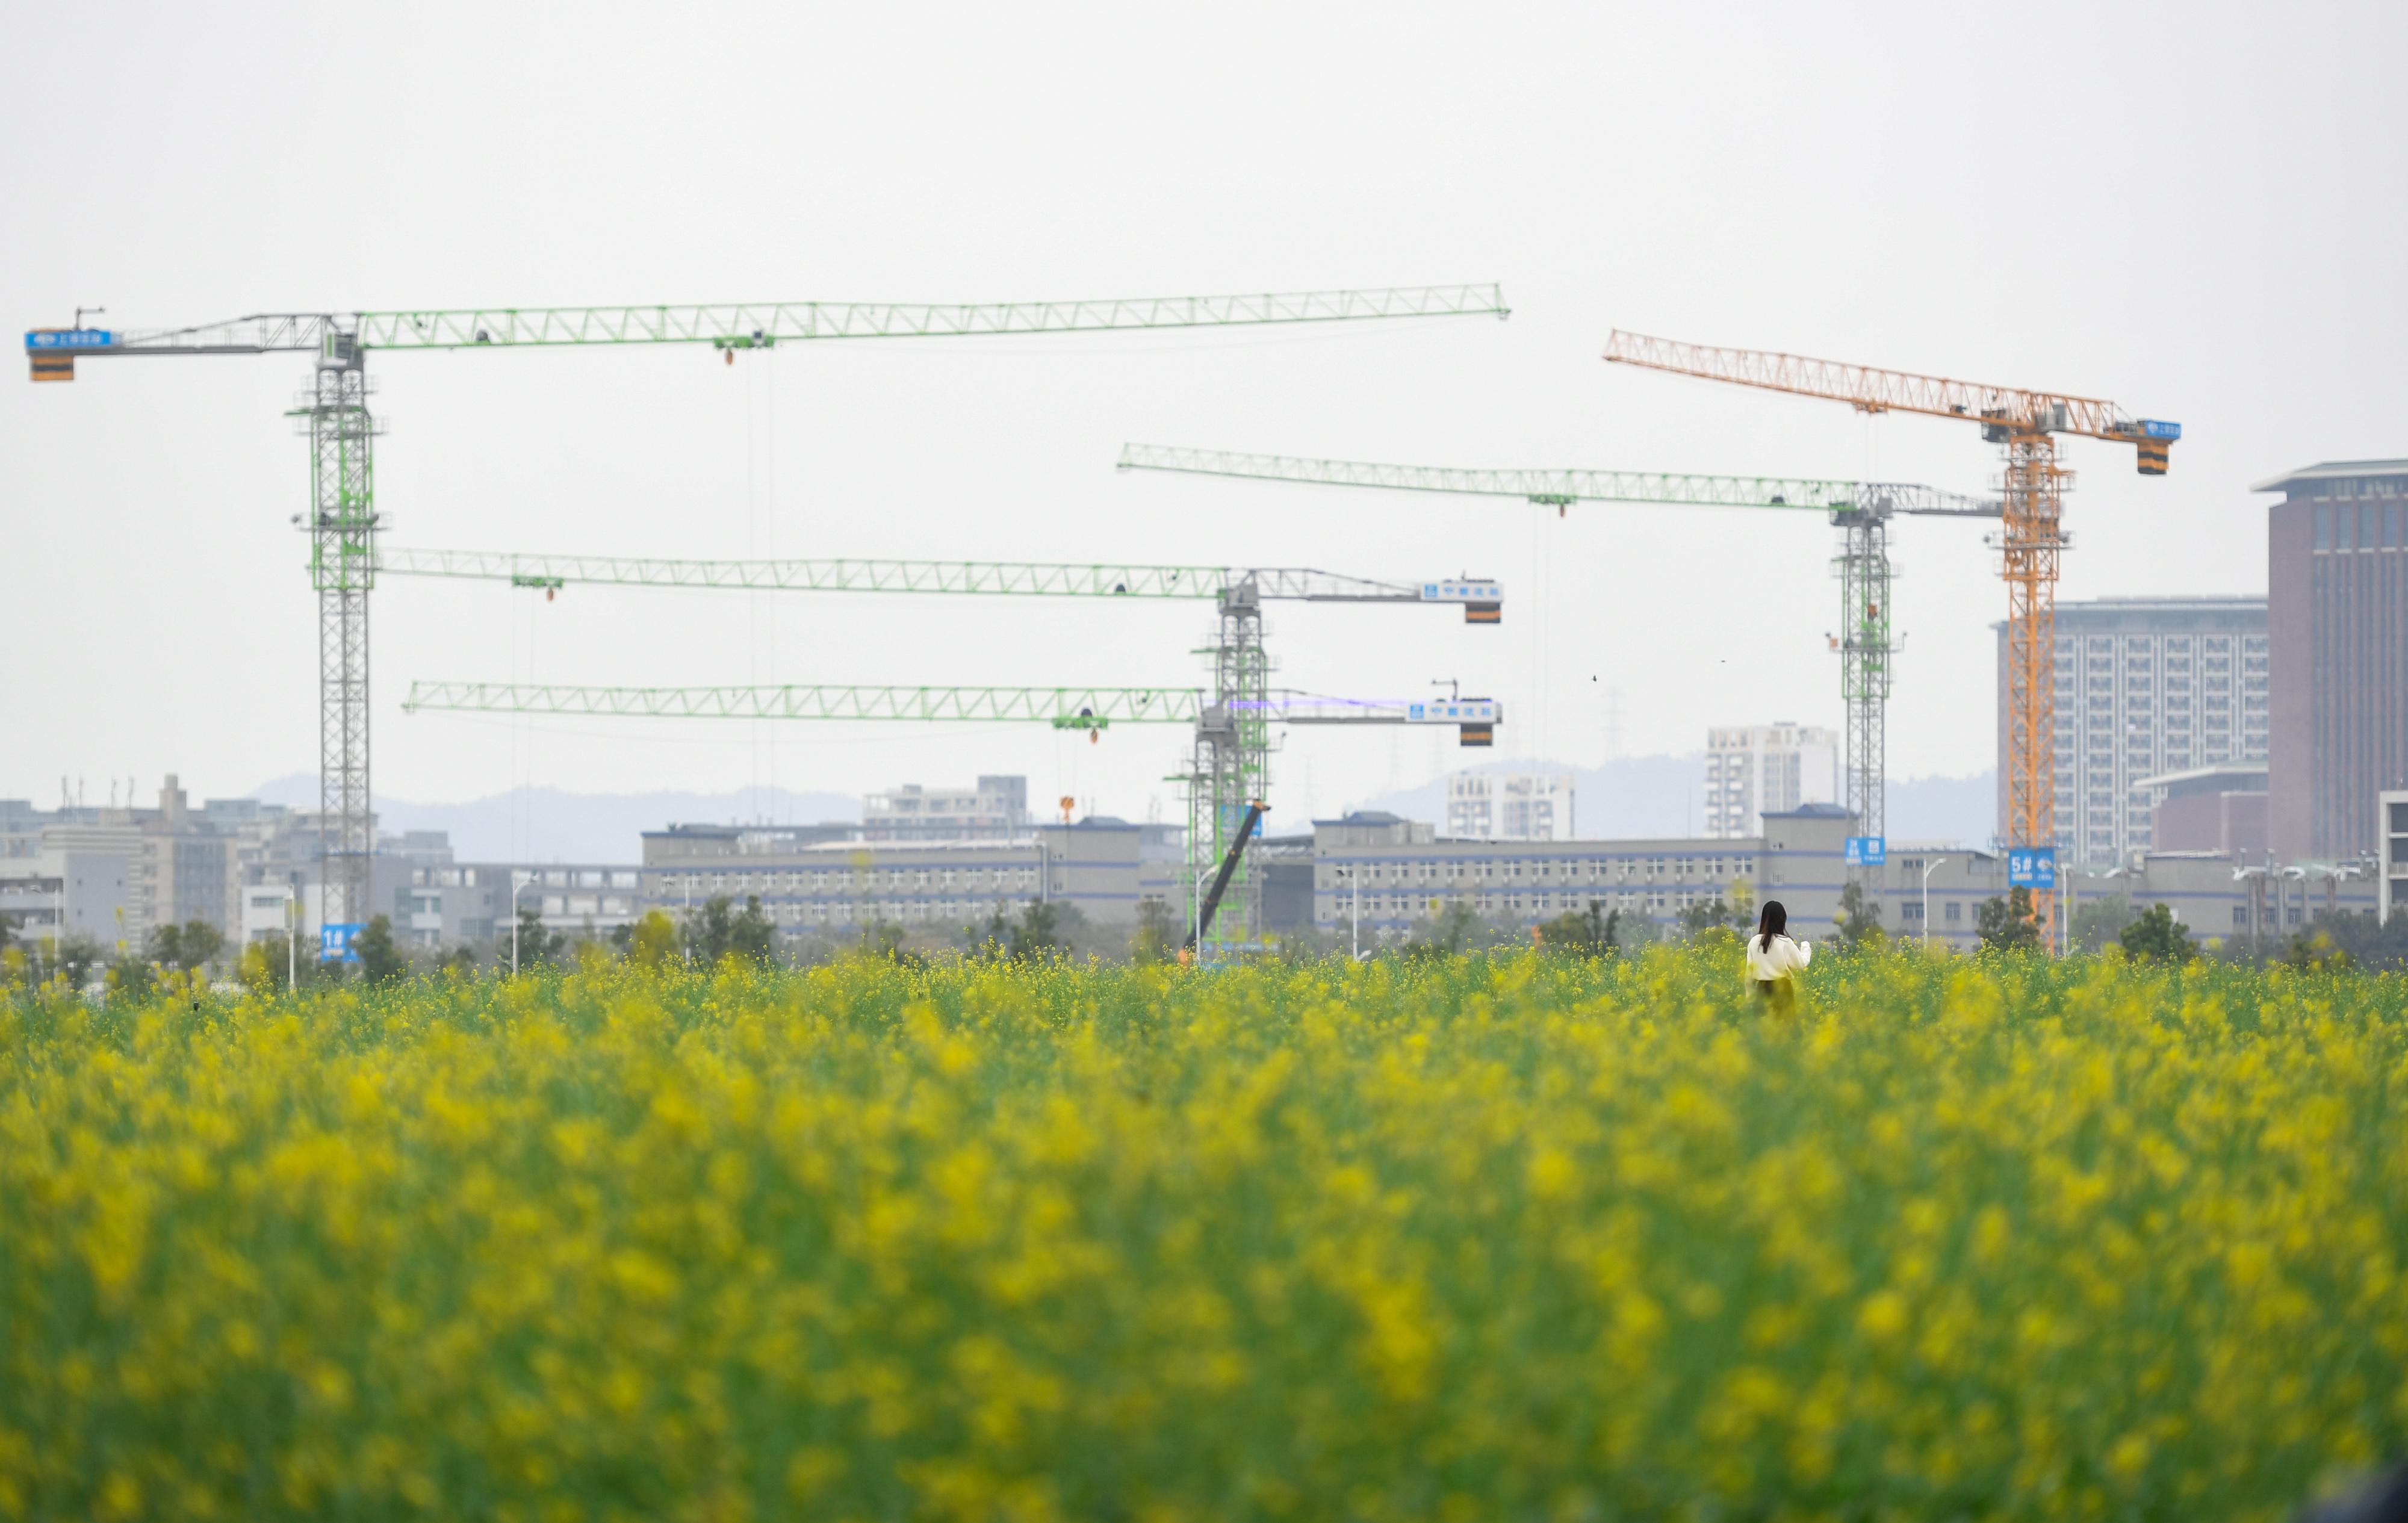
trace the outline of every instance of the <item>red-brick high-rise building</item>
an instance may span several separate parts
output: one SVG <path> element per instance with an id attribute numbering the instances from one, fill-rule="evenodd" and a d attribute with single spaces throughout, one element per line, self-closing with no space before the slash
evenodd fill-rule
<path id="1" fill-rule="evenodd" d="M 2408 459 L 2328 462 L 2271 478 L 2252 490 L 2286 494 L 2270 513 L 2269 619 L 2272 720 L 2269 755 L 2269 823 L 2272 850 L 2282 862 L 2344 861 L 2373 852 L 2377 844 L 2376 795 L 2383 789 L 2408 786 Z"/>

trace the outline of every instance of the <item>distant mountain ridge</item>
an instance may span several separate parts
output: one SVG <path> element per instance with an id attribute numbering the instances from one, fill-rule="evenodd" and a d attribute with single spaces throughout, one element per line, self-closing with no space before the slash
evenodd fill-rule
<path id="1" fill-rule="evenodd" d="M 855 796 L 819 792 L 743 789 L 713 794 L 667 791 L 632 794 L 580 794 L 549 787 L 535 787 L 457 803 L 420 803 L 380 796 L 373 802 L 382 831 L 444 830 L 460 860 L 633 864 L 641 861 L 641 833 L 677 823 L 728 823 L 766 817 L 779 823 L 858 822 L 862 804 Z M 247 796 L 265 802 L 314 809 L 319 802 L 319 782 L 315 774 L 293 774 L 266 783 Z"/>

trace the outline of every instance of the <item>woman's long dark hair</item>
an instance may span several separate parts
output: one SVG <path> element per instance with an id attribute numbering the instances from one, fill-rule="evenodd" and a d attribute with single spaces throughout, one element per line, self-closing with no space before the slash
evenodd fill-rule
<path id="1" fill-rule="evenodd" d="M 1769 953 L 1770 941 L 1776 936 L 1785 936 L 1786 910 L 1779 900 L 1768 900 L 1763 904 L 1758 926 L 1759 949 Z"/>

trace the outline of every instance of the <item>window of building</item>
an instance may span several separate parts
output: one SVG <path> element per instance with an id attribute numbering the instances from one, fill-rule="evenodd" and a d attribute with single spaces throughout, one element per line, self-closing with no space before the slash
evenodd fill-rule
<path id="1" fill-rule="evenodd" d="M 2332 516 L 2329 505 L 2319 502 L 2315 508 L 2315 550 L 2321 552 L 2331 549 L 2332 524 Z"/>
<path id="2" fill-rule="evenodd" d="M 1951 924 L 1961 922 L 1963 904 L 1958 901 L 1947 901 L 1944 906 L 1944 920 Z"/>

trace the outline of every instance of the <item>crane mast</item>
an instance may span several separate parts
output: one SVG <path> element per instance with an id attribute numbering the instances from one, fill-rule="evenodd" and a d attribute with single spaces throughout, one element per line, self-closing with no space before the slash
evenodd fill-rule
<path id="1" fill-rule="evenodd" d="M 796 302 L 257 314 L 199 325 L 123 332 L 81 326 L 28 331 L 24 342 L 33 381 L 72 382 L 79 359 L 307 352 L 316 355 L 312 389 L 302 408 L 312 450 L 312 572 L 319 597 L 321 774 L 322 925 L 329 951 L 368 917 L 374 841 L 371 789 L 369 600 L 375 582 L 377 522 L 366 356 L 369 352 L 680 343 L 711 345 L 732 364 L 737 351 L 771 347 L 780 342 L 1008 336 L 1509 314 L 1494 283 L 1077 301 L 927 304 Z"/>
<path id="2" fill-rule="evenodd" d="M 367 405 L 368 387 L 358 347 L 344 335 L 327 334 L 313 370 L 313 389 L 305 412 L 311 453 L 311 570 L 318 600 L 321 781 L 322 926 L 364 925 L 368 915 L 374 837 L 370 785 L 369 596 L 374 584 L 375 505 L 372 449 L 376 427 Z"/>
<path id="3" fill-rule="evenodd" d="M 1864 412 L 1906 411 L 1977 423 L 1986 441 L 2003 446 L 2001 573 L 2008 589 L 2005 820 L 2011 880 L 2028 879 L 2041 932 L 2048 945 L 2056 945 L 2055 896 L 2057 834 L 2054 702 L 2054 598 L 2065 540 L 2062 526 L 2063 493 L 2073 473 L 2058 464 L 2056 435 L 2068 434 L 2133 444 L 2141 475 L 2166 475 L 2171 447 L 2182 435 L 2179 424 L 2135 417 L 2104 399 L 1978 383 L 1774 352 L 1702 345 L 1615 330 L 1607 341 L 1606 361 L 1846 403 Z"/>

